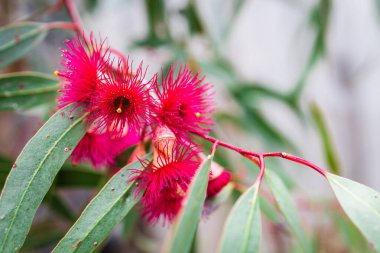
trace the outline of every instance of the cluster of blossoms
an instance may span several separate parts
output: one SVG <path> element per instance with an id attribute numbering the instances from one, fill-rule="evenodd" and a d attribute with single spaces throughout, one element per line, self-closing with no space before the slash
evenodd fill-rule
<path id="1" fill-rule="evenodd" d="M 213 106 L 211 87 L 198 74 L 194 74 L 185 66 L 177 68 L 171 67 L 166 75 L 159 79 L 156 73 L 150 80 L 146 80 L 146 73 L 141 64 L 134 72 L 128 59 L 119 59 L 112 56 L 112 51 L 105 42 L 97 43 L 93 36 L 87 39 L 77 37 L 66 42 L 66 49 L 62 50 L 62 64 L 64 68 L 56 72 L 62 81 L 59 100 L 59 109 L 73 103 L 75 108 L 88 113 L 87 124 L 89 129 L 71 155 L 74 163 L 87 160 L 97 168 L 106 167 L 114 165 L 116 156 L 129 147 L 136 146 L 135 150 L 130 159 L 134 160 L 139 159 L 145 154 L 144 143 L 150 142 L 153 154 L 152 160 L 140 160 L 144 170 L 133 171 L 130 181 L 136 181 L 135 193 L 142 194 L 143 215 L 152 223 L 162 216 L 171 222 L 180 209 L 189 185 L 203 158 L 199 147 L 191 137 L 191 133 L 208 133 L 213 123 L 211 116 Z M 207 192 L 208 197 L 215 196 L 230 180 L 230 174 L 214 163 L 211 170 Z"/>

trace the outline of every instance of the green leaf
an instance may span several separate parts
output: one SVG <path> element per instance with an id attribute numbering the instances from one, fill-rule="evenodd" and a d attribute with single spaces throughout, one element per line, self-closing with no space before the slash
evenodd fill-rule
<path id="1" fill-rule="evenodd" d="M 69 164 L 65 164 L 63 168 L 59 172 L 56 178 L 54 183 L 57 188 L 92 188 L 97 186 L 101 183 L 103 178 L 105 174 L 99 171 L 95 171 L 95 170 L 91 168 L 87 168 L 83 166 L 70 166 Z"/>
<path id="2" fill-rule="evenodd" d="M 330 170 L 332 172 L 335 174 L 340 174 L 340 165 L 334 147 L 332 143 L 332 138 L 330 134 L 329 133 L 326 122 L 320 109 L 317 104 L 313 103 L 312 103 L 310 107 L 311 113 L 316 125 L 323 144 L 324 154 L 326 160 Z"/>
<path id="3" fill-rule="evenodd" d="M 46 24 L 41 23 L 23 22 L 9 25 L 0 29 L 0 69 L 20 58 L 30 51 L 32 48 L 44 39 L 47 33 L 47 29 Z"/>
<path id="4" fill-rule="evenodd" d="M 280 223 L 280 220 L 277 211 L 272 205 L 271 203 L 270 203 L 264 198 L 260 196 L 259 195 L 259 200 L 261 209 L 262 211 L 268 219 L 275 223 Z"/>
<path id="5" fill-rule="evenodd" d="M 258 199 L 258 184 L 254 184 L 240 197 L 233 207 L 228 217 L 224 226 L 219 252 L 224 253 L 228 253 L 232 252 L 237 253 L 242 253 L 259 252 L 261 235 L 261 224 L 260 205 Z"/>
<path id="6" fill-rule="evenodd" d="M 74 148 L 85 133 L 84 123 L 85 115 L 79 116 L 73 112 L 73 118 L 69 119 L 69 114 L 73 109 L 70 105 L 60 110 L 53 115 L 26 145 L 16 161 L 8 177 L 0 198 L 0 240 L 0 252 L 17 252 L 21 247 L 30 228 L 32 221 L 37 209 L 48 191 L 57 173 Z"/>
<path id="7" fill-rule="evenodd" d="M 329 173 L 327 173 L 327 178 L 340 204 L 347 215 L 363 234 L 369 242 L 371 242 L 376 251 L 380 252 L 380 193 L 366 186 L 348 179 Z"/>
<path id="8" fill-rule="evenodd" d="M 210 154 L 202 163 L 196 173 L 191 183 L 184 201 L 184 204 L 170 230 L 164 245 L 164 252 L 170 252 L 174 253 L 179 252 L 183 253 L 190 252 L 191 248 L 198 224 L 202 211 L 203 206 L 206 196 L 206 192 L 211 164 L 213 158 Z"/>
<path id="9" fill-rule="evenodd" d="M 34 72 L 17 72 L 13 73 L 0 75 L 0 110 L 16 110 L 25 109 L 45 103 L 54 100 L 57 94 L 58 86 L 58 81 L 50 76 L 45 74 Z"/>
<path id="10" fill-rule="evenodd" d="M 91 252 L 95 250 L 100 243 L 104 241 L 111 232 L 114 227 L 129 213 L 139 200 L 140 199 L 132 195 L 132 190 L 133 182 L 126 183 L 132 172 L 131 169 L 142 169 L 141 162 L 137 161 L 123 168 L 109 180 L 109 181 L 87 206 L 80 217 L 53 251 L 57 253 L 82 252 Z"/>
<path id="11" fill-rule="evenodd" d="M 50 209 L 63 218 L 71 222 L 75 222 L 76 218 L 75 214 L 71 211 L 70 207 L 65 203 L 64 199 L 61 198 L 54 189 L 51 189 L 47 194 L 44 200 L 44 201 Z"/>
<path id="12" fill-rule="evenodd" d="M 311 252 L 311 249 L 308 240 L 305 235 L 302 229 L 300 219 L 296 207 L 292 198 L 288 190 L 285 185 L 277 175 L 272 171 L 266 169 L 265 178 L 278 204 L 279 208 L 284 215 L 289 225 L 291 230 L 294 234 L 297 240 L 299 246 L 302 248 L 303 252 Z"/>
<path id="13" fill-rule="evenodd" d="M 40 223 L 34 224 L 29 233 L 21 250 L 21 252 L 31 252 L 29 251 L 38 252 L 42 252 L 36 250 L 39 249 L 56 244 L 63 235 L 64 237 L 64 231 L 61 230 L 53 218 L 51 221 L 49 218 Z"/>

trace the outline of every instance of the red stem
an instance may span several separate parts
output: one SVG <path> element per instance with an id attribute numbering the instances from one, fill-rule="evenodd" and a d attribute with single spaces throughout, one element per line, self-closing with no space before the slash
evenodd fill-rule
<path id="1" fill-rule="evenodd" d="M 249 151 L 244 149 L 239 148 L 230 144 L 220 141 L 210 136 L 202 134 L 203 133 L 192 132 L 195 134 L 208 141 L 213 142 L 213 143 L 218 142 L 218 145 L 225 147 L 229 149 L 237 152 L 243 155 L 252 161 L 260 166 L 260 170 L 262 171 L 262 167 L 264 163 L 260 161 L 265 159 L 263 158 L 267 157 L 278 157 L 286 159 L 306 166 L 316 171 L 323 176 L 326 177 L 327 175 L 326 171 L 322 169 L 316 165 L 304 159 L 287 153 L 282 152 L 262 153 L 264 154 Z M 253 156 L 257 158 L 259 158 L 259 165 L 257 160 L 249 157 L 249 156 Z"/>
<path id="2" fill-rule="evenodd" d="M 257 179 L 258 185 L 258 187 L 260 187 L 263 177 L 265 173 L 265 166 L 264 157 L 263 155 L 259 155 L 260 169 L 260 171 L 259 175 Z"/>
<path id="3" fill-rule="evenodd" d="M 316 165 L 304 159 L 284 152 L 273 152 L 271 153 L 264 153 L 263 156 L 266 157 L 278 157 L 286 159 L 300 164 L 304 165 L 313 169 L 319 173 L 323 176 L 326 177 L 327 175 L 326 171 L 322 169 Z"/>

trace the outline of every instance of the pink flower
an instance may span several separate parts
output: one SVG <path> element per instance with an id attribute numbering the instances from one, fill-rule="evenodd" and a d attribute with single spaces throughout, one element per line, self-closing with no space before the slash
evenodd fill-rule
<path id="1" fill-rule="evenodd" d="M 102 167 L 107 167 L 115 164 L 114 158 L 129 146 L 133 145 L 137 143 L 139 139 L 135 139 L 136 134 L 132 132 L 128 133 L 127 135 L 122 137 L 118 137 L 112 136 L 109 132 L 99 133 L 90 130 L 84 136 L 76 147 L 71 155 L 74 163 L 78 163 L 82 161 L 89 161 L 95 168 L 99 169 Z"/>
<path id="2" fill-rule="evenodd" d="M 136 175 L 129 180 L 138 180 L 135 191 L 138 193 L 145 191 L 142 198 L 143 209 L 143 214 L 148 220 L 148 222 L 156 222 L 162 215 L 165 221 L 172 221 L 175 216 L 178 212 L 182 204 L 182 200 L 186 192 L 190 182 L 200 164 L 200 160 L 191 146 L 178 143 L 175 139 L 169 136 L 161 135 L 154 137 L 153 141 L 154 145 L 153 161 L 141 161 L 144 167 L 144 171 L 135 171 Z"/>
<path id="3" fill-rule="evenodd" d="M 91 34 L 89 41 L 81 40 L 78 35 L 77 37 L 67 41 L 66 43 L 67 49 L 62 49 L 62 64 L 66 69 L 55 72 L 63 81 L 63 89 L 59 91 L 61 94 L 58 100 L 60 108 L 72 103 L 77 103 L 78 106 L 84 103 L 89 103 L 91 100 L 99 84 L 104 78 L 104 74 L 111 63 L 109 48 L 104 41 L 99 44 L 95 40 Z"/>
<path id="4" fill-rule="evenodd" d="M 207 198 L 213 197 L 217 195 L 230 181 L 231 180 L 231 176 L 229 172 L 223 171 L 219 175 L 215 177 L 211 177 L 209 180 L 207 190 Z"/>
<path id="5" fill-rule="evenodd" d="M 142 63 L 134 74 L 132 71 L 132 67 L 128 65 L 124 68 L 120 62 L 117 69 L 117 70 L 109 74 L 108 78 L 104 79 L 102 83 L 96 91 L 92 105 L 93 107 L 93 112 L 90 117 L 90 122 L 95 122 L 98 129 L 110 131 L 117 135 L 121 135 L 127 129 L 138 132 L 142 129 L 144 125 L 148 125 L 150 121 L 150 112 L 149 107 L 151 103 L 149 94 L 150 82 L 144 81 L 145 73 L 143 72 Z"/>
<path id="6" fill-rule="evenodd" d="M 209 132 L 213 122 L 211 116 L 213 104 L 211 98 L 212 94 L 210 91 L 212 87 L 209 83 L 203 83 L 204 77 L 200 78 L 198 73 L 194 74 L 185 66 L 184 68 L 180 67 L 177 76 L 174 78 L 175 69 L 171 67 L 168 72 L 165 79 L 164 77 L 160 88 L 156 81 L 154 88 L 158 98 L 155 107 L 155 113 L 157 117 L 157 121 L 168 126 L 178 137 L 188 139 L 188 132 L 196 132 L 205 133 Z"/>

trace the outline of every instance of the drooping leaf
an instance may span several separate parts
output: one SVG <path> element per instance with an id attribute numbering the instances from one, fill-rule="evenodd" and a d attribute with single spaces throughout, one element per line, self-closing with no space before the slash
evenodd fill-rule
<path id="1" fill-rule="evenodd" d="M 58 86 L 58 81 L 48 75 L 34 72 L 19 72 L 0 75 L 0 110 L 15 110 L 26 109 L 54 100 L 57 94 Z"/>
<path id="2" fill-rule="evenodd" d="M 359 229 L 367 239 L 372 244 L 376 251 L 380 252 L 380 193 L 366 186 L 343 177 L 338 176 L 327 172 L 327 178 L 338 200 L 346 214 Z"/>
<path id="3" fill-rule="evenodd" d="M 332 138 L 328 130 L 327 125 L 320 109 L 317 105 L 318 104 L 313 103 L 310 107 L 311 113 L 316 125 L 323 144 L 324 155 L 330 170 L 332 172 L 339 175 L 340 173 L 340 165 L 335 151 L 334 146 L 332 143 Z"/>
<path id="4" fill-rule="evenodd" d="M 266 169 L 265 178 L 278 204 L 279 208 L 283 214 L 297 240 L 297 244 L 301 247 L 303 252 L 311 252 L 310 245 L 308 239 L 303 231 L 299 215 L 293 200 L 288 190 L 285 185 L 277 175 L 272 171 Z"/>
<path id="5" fill-rule="evenodd" d="M 126 183 L 131 173 L 131 169 L 142 169 L 141 162 L 137 161 L 123 168 L 108 181 L 108 182 L 87 206 L 79 218 L 62 240 L 61 240 L 53 251 L 57 253 L 84 252 L 91 252 L 95 250 L 100 243 L 104 241 L 112 231 L 115 226 L 129 213 L 139 200 L 132 193 L 133 182 Z"/>
<path id="6" fill-rule="evenodd" d="M 263 197 L 259 196 L 260 207 L 265 216 L 270 220 L 275 223 L 280 223 L 280 220 L 277 212 L 273 206 Z"/>
<path id="7" fill-rule="evenodd" d="M 167 236 L 164 247 L 164 252 L 169 252 L 173 253 L 180 252 L 186 253 L 190 251 L 193 240 L 202 211 L 203 206 L 206 196 L 206 192 L 211 164 L 213 157 L 210 155 L 202 162 L 195 175 L 191 183 L 182 207 Z"/>
<path id="8" fill-rule="evenodd" d="M 0 29 L 0 68 L 2 68 L 8 64 L 20 58 L 30 51 L 32 48 L 44 39 L 47 33 L 47 29 L 46 24 L 41 23 L 23 22 L 9 25 Z"/>
<path id="9" fill-rule="evenodd" d="M 254 184 L 240 197 L 233 207 L 228 217 L 224 226 L 219 252 L 224 253 L 231 253 L 229 252 L 242 253 L 259 252 L 261 236 L 261 224 L 260 205 L 258 199 L 258 184 Z"/>
<path id="10" fill-rule="evenodd" d="M 74 116 L 69 118 L 69 113 L 73 108 L 68 106 L 55 113 L 42 127 L 26 145 L 14 164 L 13 168 L 9 174 L 0 198 L 0 240 L 0 252 L 17 252 L 21 247 L 30 228 L 32 221 L 37 209 L 48 191 L 57 173 L 74 148 L 85 133 L 84 123 L 85 115 L 77 115 L 75 111 L 71 114 Z"/>

